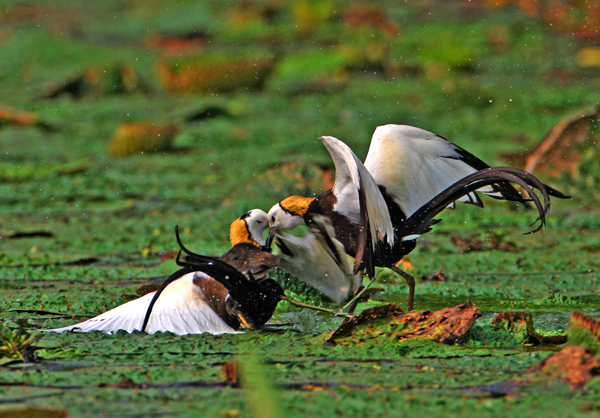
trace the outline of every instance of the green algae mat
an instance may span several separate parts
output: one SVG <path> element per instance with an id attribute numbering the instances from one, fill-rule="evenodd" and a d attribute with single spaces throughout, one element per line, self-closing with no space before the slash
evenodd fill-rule
<path id="1" fill-rule="evenodd" d="M 484 210 L 463 205 L 442 214 L 443 221 L 421 239 L 404 266 L 417 278 L 415 310 L 433 312 L 462 305 L 476 307 L 478 312 L 466 334 L 443 343 L 433 339 L 397 338 L 407 327 L 379 318 L 375 336 L 373 329 L 341 329 L 339 342 L 331 333 L 340 327 L 341 319 L 280 303 L 267 329 L 238 335 L 42 334 L 36 330 L 72 324 L 131 300 L 175 271 L 175 224 L 191 251 L 216 256 L 228 250 L 228 224 L 251 208 L 267 209 L 289 194 L 313 195 L 326 187 L 333 163 L 317 137 L 330 134 L 346 142 L 364 159 L 374 127 L 388 123 L 414 125 L 441 134 L 493 165 L 519 165 L 560 119 L 597 104 L 600 85 L 593 34 L 588 31 L 594 10 L 566 0 L 552 5 L 556 13 L 504 4 L 490 10 L 488 2 L 433 2 L 404 6 L 391 1 L 353 4 L 329 0 L 253 1 L 234 5 L 217 2 L 127 2 L 7 1 L 0 3 L 0 379 L 0 417 L 187 417 L 432 416 L 457 417 L 600 416 L 600 382 L 592 355 L 585 380 L 546 371 L 553 353 L 561 351 L 572 311 L 599 318 L 600 222 L 598 144 L 582 141 L 564 152 L 577 154 L 557 177 L 541 171 L 542 181 L 573 196 L 570 200 L 553 200 L 547 227 L 538 234 L 524 235 L 535 218 L 534 209 L 486 199 Z M 358 310 L 385 311 L 385 304 L 405 305 L 407 289 L 402 279 L 382 270 L 370 300 Z M 316 294 L 278 273 L 289 295 L 332 308 Z M 515 313 L 515 324 L 494 319 L 502 312 Z M 597 119 L 588 130 L 597 139 Z"/>

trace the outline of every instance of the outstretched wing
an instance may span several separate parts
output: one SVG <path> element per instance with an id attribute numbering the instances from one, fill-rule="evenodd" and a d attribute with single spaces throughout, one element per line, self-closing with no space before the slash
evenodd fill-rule
<path id="1" fill-rule="evenodd" d="M 353 295 L 354 290 L 361 285 L 361 277 L 353 274 L 346 254 L 343 245 L 334 238 L 334 232 L 328 220 L 322 216 L 314 216 L 311 225 L 311 232 L 302 237 L 298 237 L 288 233 L 278 234 L 276 242 L 279 249 L 280 267 L 312 286 L 340 305 Z"/>
<path id="2" fill-rule="evenodd" d="M 387 241 L 388 245 L 393 245 L 394 231 L 386 203 L 375 181 L 363 164 L 347 145 L 334 137 L 327 136 L 320 138 L 330 153 L 334 162 L 336 171 L 336 178 L 333 190 L 337 201 L 334 207 L 335 211 L 344 215 L 357 224 L 361 222 L 361 206 L 359 192 L 364 195 L 364 209 L 368 214 L 368 224 L 374 247 L 376 241 Z"/>
<path id="3" fill-rule="evenodd" d="M 485 162 L 440 136 L 416 127 L 392 124 L 378 127 L 374 132 L 367 157 L 364 165 L 379 185 L 383 186 L 408 217 L 436 196 L 461 179 L 475 172 L 489 167 Z M 495 198 L 519 201 L 527 201 L 508 183 L 492 183 L 477 190 Z M 484 206 L 475 190 L 457 200 L 467 203 Z"/>
<path id="4" fill-rule="evenodd" d="M 235 333 L 239 332 L 230 327 L 204 300 L 203 292 L 192 282 L 196 274 L 211 278 L 200 272 L 186 274 L 169 284 L 164 290 L 154 305 L 145 330 L 150 334 L 158 332 L 171 332 L 179 335 L 196 334 L 207 332 L 212 334 Z M 119 330 L 123 330 L 129 333 L 141 330 L 147 311 L 155 291 L 140 298 L 126 303 L 98 316 L 78 324 L 44 331 L 60 333 L 66 331 L 82 332 L 101 331 L 107 333 L 113 333 Z"/>

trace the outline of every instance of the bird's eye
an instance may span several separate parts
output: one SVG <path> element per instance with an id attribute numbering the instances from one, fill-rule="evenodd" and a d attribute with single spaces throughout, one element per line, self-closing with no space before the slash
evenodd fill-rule
<path id="1" fill-rule="evenodd" d="M 274 222 L 275 221 L 275 217 L 276 216 L 272 215 L 270 220 L 272 221 L 270 222 Z"/>
<path id="2" fill-rule="evenodd" d="M 260 224 L 263 222 L 258 220 L 256 221 L 259 225 Z"/>

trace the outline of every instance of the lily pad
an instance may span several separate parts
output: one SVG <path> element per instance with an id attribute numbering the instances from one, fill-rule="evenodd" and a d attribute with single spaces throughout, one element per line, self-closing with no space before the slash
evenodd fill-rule
<path id="1" fill-rule="evenodd" d="M 567 342 L 567 335 L 547 336 L 536 332 L 533 322 L 531 313 L 525 312 L 502 312 L 495 317 L 491 324 L 497 328 L 501 328 L 515 335 L 519 341 L 525 344 L 536 345 L 552 345 L 563 344 Z"/>

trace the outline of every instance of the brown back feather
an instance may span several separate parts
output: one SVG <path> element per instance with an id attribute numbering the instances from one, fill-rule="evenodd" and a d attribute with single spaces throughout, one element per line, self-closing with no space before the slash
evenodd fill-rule
<path id="1" fill-rule="evenodd" d="M 232 266 L 247 276 L 250 271 L 256 280 L 261 280 L 267 277 L 267 272 L 278 265 L 278 257 L 275 255 L 256 247 L 251 244 L 241 243 L 236 245 L 231 249 L 220 257 L 221 260 Z"/>

